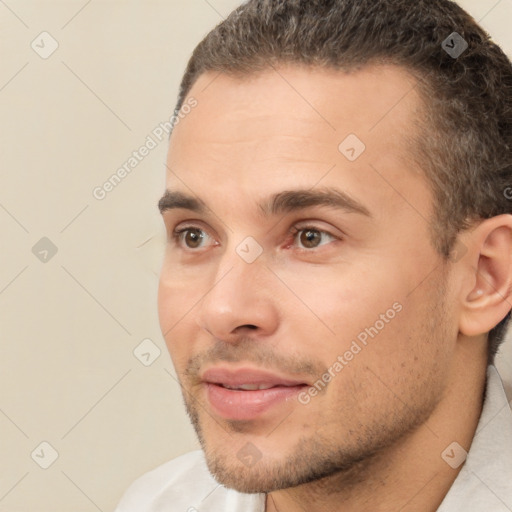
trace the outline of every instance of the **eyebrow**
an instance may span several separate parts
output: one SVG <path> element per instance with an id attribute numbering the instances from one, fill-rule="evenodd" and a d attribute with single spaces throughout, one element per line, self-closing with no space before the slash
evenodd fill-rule
<path id="1" fill-rule="evenodd" d="M 300 210 L 316 206 L 323 206 L 338 209 L 350 213 L 357 213 L 372 218 L 373 216 L 366 206 L 345 192 L 334 188 L 323 188 L 314 190 L 307 189 L 291 190 L 282 191 L 272 196 L 262 203 L 258 203 L 258 208 L 264 217 L 268 217 Z M 158 203 L 158 207 L 161 214 L 167 211 L 175 209 L 185 209 L 200 214 L 204 214 L 210 210 L 204 202 L 198 198 L 176 191 L 167 190 Z"/>

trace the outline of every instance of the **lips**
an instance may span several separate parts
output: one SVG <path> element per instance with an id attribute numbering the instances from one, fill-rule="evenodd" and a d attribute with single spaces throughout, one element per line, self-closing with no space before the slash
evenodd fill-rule
<path id="1" fill-rule="evenodd" d="M 292 386 L 307 384 L 303 381 L 286 378 L 280 376 L 263 370 L 244 368 L 233 370 L 225 368 L 211 368 L 203 373 L 202 380 L 209 383 L 216 384 L 231 388 L 240 388 L 243 386 L 263 386 L 267 388 L 279 386 L 289 387 Z"/>
<path id="2" fill-rule="evenodd" d="M 281 376 L 264 370 L 245 368 L 234 369 L 222 368 L 211 368 L 203 373 L 202 379 L 206 387 L 207 399 L 214 413 L 226 419 L 237 420 L 253 420 L 270 413 L 279 405 L 296 397 L 304 387 L 309 386 L 306 382 Z"/>

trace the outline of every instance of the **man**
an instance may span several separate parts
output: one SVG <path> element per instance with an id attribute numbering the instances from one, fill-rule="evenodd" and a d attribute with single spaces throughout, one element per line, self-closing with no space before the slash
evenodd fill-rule
<path id="1" fill-rule="evenodd" d="M 493 360 L 503 338 L 511 307 L 512 269 L 512 206 L 509 200 L 512 168 L 512 64 L 463 9 L 446 0 L 248 0 L 197 46 L 183 79 L 177 112 L 192 98 L 198 104 L 181 117 L 171 136 L 167 166 L 167 190 L 159 205 L 169 237 L 159 287 L 159 321 L 183 390 L 185 404 L 203 449 L 167 463 L 138 479 L 124 495 L 117 512 L 167 511 L 280 512 L 512 511 L 512 414 Z"/>

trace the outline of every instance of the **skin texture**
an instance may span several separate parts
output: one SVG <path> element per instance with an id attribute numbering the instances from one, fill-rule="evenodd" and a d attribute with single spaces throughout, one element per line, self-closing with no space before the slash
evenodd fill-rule
<path id="1" fill-rule="evenodd" d="M 158 290 L 161 328 L 183 389 L 186 407 L 204 449 L 209 468 L 219 482 L 243 492 L 267 492 L 267 511 L 435 511 L 458 474 L 440 456 L 454 440 L 468 451 L 481 411 L 486 365 L 486 334 L 510 309 L 512 220 L 509 214 L 477 222 L 459 237 L 463 256 L 445 262 L 432 246 L 428 222 L 433 213 L 433 199 L 424 175 L 407 158 L 411 149 L 406 137 L 414 133 L 420 102 L 413 79 L 401 68 L 376 66 L 349 73 L 284 65 L 249 77 L 203 74 L 190 92 L 199 105 L 176 126 L 170 141 L 166 188 L 198 197 L 210 208 L 204 215 L 181 208 L 162 212 L 169 237 Z M 262 368 L 312 385 L 331 367 L 331 381 L 305 405 L 294 398 L 252 420 L 230 421 L 218 416 L 209 404 L 201 376 L 206 369 L 218 366 L 233 368 Z M 333 186 L 365 205 L 371 216 L 320 205 L 265 218 L 256 204 L 273 194 L 294 189 L 320 190 Z M 357 336 L 398 304 L 400 309 L 338 373 L 332 370 L 333 364 L 350 349 Z M 356 134 L 367 148 L 354 162 L 348 160 L 337 148 L 349 134 Z M 264 252 L 252 263 L 246 263 L 235 250 L 248 237 L 254 237 Z M 188 228 L 204 236 L 197 248 L 189 236 L 173 239 L 173 230 Z M 249 445 L 259 460 L 248 466 L 239 456 Z"/>

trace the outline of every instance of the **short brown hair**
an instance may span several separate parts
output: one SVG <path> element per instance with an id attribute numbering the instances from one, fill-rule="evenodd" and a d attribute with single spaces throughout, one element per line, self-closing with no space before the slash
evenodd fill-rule
<path id="1" fill-rule="evenodd" d="M 249 0 L 233 11 L 227 19 L 210 32 L 196 48 L 190 60 L 182 81 L 176 110 L 179 111 L 190 90 L 200 75 L 208 71 L 237 75 L 249 75 L 281 63 L 288 63 L 350 71 L 371 63 L 395 64 L 404 68 L 416 78 L 423 105 L 422 119 L 418 120 L 421 136 L 415 138 L 411 156 L 424 171 L 433 192 L 436 213 L 431 221 L 431 233 L 433 246 L 447 259 L 452 255 L 458 233 L 469 227 L 471 221 L 512 212 L 510 190 L 512 167 L 512 65 L 509 59 L 472 17 L 454 2 L 447 0 Z M 489 332 L 489 362 L 493 362 L 510 317 L 510 313 Z M 461 55 L 450 55 L 445 46 L 453 47 L 455 43 L 450 37 L 455 32 L 469 45 Z"/>

